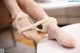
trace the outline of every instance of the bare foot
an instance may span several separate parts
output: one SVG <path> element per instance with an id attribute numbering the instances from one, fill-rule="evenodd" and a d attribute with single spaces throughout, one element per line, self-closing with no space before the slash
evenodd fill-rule
<path id="1" fill-rule="evenodd" d="M 57 26 L 56 24 L 52 23 L 48 26 L 48 38 L 51 39 L 55 39 L 59 42 L 58 43 L 64 46 L 68 47 L 72 48 L 70 47 L 75 47 L 75 41 L 73 37 L 72 37 L 64 31 Z"/>

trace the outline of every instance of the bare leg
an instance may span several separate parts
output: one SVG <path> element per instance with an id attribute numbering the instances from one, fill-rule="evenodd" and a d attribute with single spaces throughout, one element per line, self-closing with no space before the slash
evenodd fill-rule
<path id="1" fill-rule="evenodd" d="M 63 45 L 69 47 L 74 47 L 75 44 L 73 43 L 75 42 L 73 38 L 68 35 L 70 34 L 68 34 L 62 30 L 56 25 L 58 24 L 53 23 L 49 24 L 48 29 L 48 33 L 49 37 L 48 35 L 49 39 L 57 39 L 58 42 Z M 39 6 L 34 0 L 17 0 L 20 6 L 23 7 L 24 10 L 31 16 L 35 19 L 37 20 L 41 20 L 46 18 L 50 18 L 49 17 Z"/>
<path id="2" fill-rule="evenodd" d="M 42 19 L 49 17 L 39 6 L 37 3 L 34 2 L 34 0 L 17 0 L 18 1 L 18 3 L 21 3 L 19 5 L 24 8 L 24 9 L 29 15 L 32 16 L 33 18 L 37 20 L 42 20 Z M 37 15 L 36 14 L 37 14 Z M 36 15 L 36 16 L 35 16 Z"/>
<path id="3" fill-rule="evenodd" d="M 16 0 L 4 0 L 5 4 L 7 7 L 12 16 L 13 20 L 19 12 L 22 12 L 18 5 L 17 6 Z"/>
<path id="4" fill-rule="evenodd" d="M 5 3 L 8 9 L 11 14 L 13 19 L 16 19 L 16 16 L 20 13 L 22 12 L 23 13 L 21 9 L 19 7 L 16 1 L 17 0 L 4 0 Z M 32 29 L 34 30 L 30 30 L 23 32 L 23 36 L 24 35 L 28 38 L 32 39 L 33 40 L 40 39 L 40 38 L 36 30 Z M 20 28 L 22 28 L 26 26 L 31 25 L 31 23 L 27 17 L 25 19 L 24 16 L 22 20 L 21 18 L 18 22 Z"/>

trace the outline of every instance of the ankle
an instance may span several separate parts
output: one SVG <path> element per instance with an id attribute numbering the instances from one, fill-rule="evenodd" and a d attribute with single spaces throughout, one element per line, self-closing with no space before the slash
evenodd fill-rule
<path id="1" fill-rule="evenodd" d="M 59 27 L 56 25 L 58 24 L 52 23 L 50 25 L 49 23 L 48 30 L 50 30 L 57 31 Z"/>
<path id="2" fill-rule="evenodd" d="M 11 13 L 12 19 L 15 19 L 18 14 L 22 12 L 23 14 L 22 10 L 21 12 L 19 11 L 20 12 L 15 12 Z"/>
<path id="3" fill-rule="evenodd" d="M 16 14 L 11 14 L 12 19 L 15 19 L 16 18 Z"/>

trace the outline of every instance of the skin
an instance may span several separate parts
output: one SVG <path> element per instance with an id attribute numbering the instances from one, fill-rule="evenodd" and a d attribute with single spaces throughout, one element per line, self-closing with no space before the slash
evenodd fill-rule
<path id="1" fill-rule="evenodd" d="M 43 20 L 41 19 L 49 18 L 49 17 L 45 12 L 43 9 L 41 9 L 39 5 L 33 0 L 4 0 L 5 4 L 7 7 L 12 16 L 12 19 L 15 19 L 19 12 L 21 12 L 23 11 L 19 8 L 21 7 L 22 9 L 34 19 L 38 21 Z M 67 47 L 74 47 L 75 45 L 75 41 L 73 37 L 72 37 L 64 31 L 58 27 L 56 23 L 54 21 L 52 24 L 51 22 L 48 26 L 48 38 L 51 39 L 56 39 L 59 43 L 59 44 L 63 45 Z M 39 35 L 35 29 L 31 30 L 30 30 L 23 32 L 23 35 L 28 38 L 36 41 L 36 40 L 40 40 L 41 39 Z M 24 18 L 18 21 L 18 23 L 20 26 L 21 29 L 22 27 L 31 25 L 31 24 L 27 17 L 25 18 Z M 18 4 L 17 5 L 17 3 L 18 3 Z M 36 16 L 35 17 L 35 15 L 36 15 Z M 24 23 L 24 24 L 23 25 L 23 23 Z M 32 34 L 33 34 L 33 35 L 32 36 Z M 20 6 L 20 7 L 19 7 L 19 6 Z"/>

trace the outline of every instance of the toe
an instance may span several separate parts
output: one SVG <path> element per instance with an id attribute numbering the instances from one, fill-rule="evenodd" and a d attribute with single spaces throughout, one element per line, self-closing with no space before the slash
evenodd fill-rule
<path id="1" fill-rule="evenodd" d="M 41 39 L 41 38 L 37 32 L 36 32 L 31 35 L 33 35 L 32 40 L 33 40 L 37 42 Z"/>
<path id="2" fill-rule="evenodd" d="M 65 42 L 63 42 L 63 45 L 67 47 L 75 47 L 75 41 L 73 40 L 65 40 Z"/>
<path id="3" fill-rule="evenodd" d="M 34 41 L 39 41 L 41 38 L 37 32 L 36 30 L 29 30 L 24 32 L 23 31 L 24 36 L 25 36 L 29 39 L 33 40 Z"/>
<path id="4" fill-rule="evenodd" d="M 61 39 L 63 40 L 59 40 L 59 44 L 61 44 L 63 46 L 71 48 L 75 47 L 75 40 L 73 39 Z"/>

